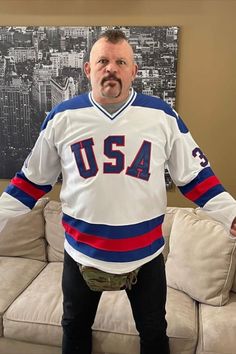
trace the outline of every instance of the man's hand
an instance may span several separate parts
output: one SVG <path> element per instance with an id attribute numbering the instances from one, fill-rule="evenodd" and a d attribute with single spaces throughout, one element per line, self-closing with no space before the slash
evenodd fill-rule
<path id="1" fill-rule="evenodd" d="M 235 238 L 236 236 L 236 216 L 232 223 L 230 233 L 231 231 L 231 233 Z"/>

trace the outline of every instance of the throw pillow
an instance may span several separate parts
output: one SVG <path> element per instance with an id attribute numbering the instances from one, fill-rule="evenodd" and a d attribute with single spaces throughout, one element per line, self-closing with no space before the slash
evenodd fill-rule
<path id="1" fill-rule="evenodd" d="M 170 250 L 166 264 L 167 282 L 168 286 L 182 291 L 186 293 L 194 299 L 202 303 L 218 306 L 224 305 L 228 300 L 229 296 L 229 292 L 232 286 L 236 261 L 235 251 L 236 247 L 236 242 L 230 238 L 227 232 L 220 222 L 215 221 L 202 213 L 199 215 L 182 210 L 176 213 L 173 223 L 170 236 Z"/>
<path id="2" fill-rule="evenodd" d="M 40 198 L 33 209 L 27 213 L 10 219 L 5 226 L 0 235 L 0 255 L 7 257 L 21 257 L 33 259 L 41 261 L 46 261 L 46 244 L 44 236 L 44 223 L 43 210 L 45 206 L 49 200 L 48 198 Z"/>

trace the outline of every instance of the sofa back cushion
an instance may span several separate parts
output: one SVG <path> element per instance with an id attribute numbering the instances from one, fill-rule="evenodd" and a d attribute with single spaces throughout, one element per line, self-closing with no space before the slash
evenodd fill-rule
<path id="1" fill-rule="evenodd" d="M 180 210 L 185 210 L 190 212 L 194 212 L 194 209 L 192 208 L 182 207 L 184 208 L 176 207 L 168 207 L 167 206 L 163 224 L 162 225 L 162 229 L 163 235 L 165 239 L 165 247 L 163 253 L 165 261 L 166 261 L 168 256 L 169 250 L 169 239 L 173 222 L 175 216 L 179 209 Z"/>
<path id="2" fill-rule="evenodd" d="M 57 201 L 50 201 L 46 206 L 44 210 L 45 226 L 45 235 L 47 242 L 47 246 L 48 262 L 54 262 L 63 261 L 64 255 L 64 229 L 62 225 L 62 214 L 61 203 Z"/>
<path id="3" fill-rule="evenodd" d="M 225 304 L 228 300 L 229 296 L 229 292 L 232 286 L 235 270 L 236 258 L 235 254 L 236 246 L 235 240 L 230 239 L 229 235 L 223 226 L 218 222 L 211 219 L 203 212 L 197 214 L 186 211 L 180 210 L 176 214 L 173 223 L 170 236 L 170 251 L 166 262 L 167 282 L 170 287 L 183 291 L 197 301 L 211 305 L 220 306 Z"/>
<path id="4" fill-rule="evenodd" d="M 47 198 L 43 198 L 38 201 L 33 209 L 29 213 L 21 215 L 11 219 L 5 226 L 0 235 L 0 256 L 11 257 L 22 257 L 42 261 L 46 261 L 46 244 L 44 236 L 44 223 L 43 210 L 49 199 Z"/>

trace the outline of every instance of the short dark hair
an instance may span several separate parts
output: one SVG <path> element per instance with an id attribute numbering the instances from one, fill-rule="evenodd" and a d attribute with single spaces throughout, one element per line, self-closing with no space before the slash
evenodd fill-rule
<path id="1" fill-rule="evenodd" d="M 102 38 L 108 39 L 106 40 L 110 42 L 114 44 L 115 44 L 123 40 L 128 41 L 128 39 L 125 34 L 124 32 L 119 29 L 109 29 L 99 35 L 99 39 Z"/>
<path id="2" fill-rule="evenodd" d="M 114 44 L 116 44 L 124 40 L 128 42 L 128 39 L 125 34 L 122 30 L 115 28 L 117 29 L 108 29 L 100 34 L 98 38 L 97 38 L 95 42 L 93 42 L 92 46 L 100 39 L 104 38 L 108 41 Z M 89 61 L 90 52 L 86 52 L 84 56 L 83 61 L 84 63 Z"/>

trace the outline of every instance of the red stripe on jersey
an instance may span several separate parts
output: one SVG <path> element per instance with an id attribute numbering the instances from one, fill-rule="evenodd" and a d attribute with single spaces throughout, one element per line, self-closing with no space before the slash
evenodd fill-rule
<path id="1" fill-rule="evenodd" d="M 194 189 L 193 189 L 189 192 L 185 194 L 186 197 L 191 200 L 194 201 L 201 197 L 201 196 L 213 187 L 220 184 L 220 183 L 219 179 L 215 176 L 211 176 L 209 177 L 200 183 L 196 185 Z"/>
<path id="2" fill-rule="evenodd" d="M 145 247 L 152 244 L 156 240 L 162 237 L 162 230 L 161 225 L 157 226 L 156 228 L 149 232 L 139 236 L 123 239 L 109 239 L 87 234 L 86 233 L 82 233 L 69 225 L 68 223 L 62 222 L 66 232 L 77 241 L 87 244 L 95 248 L 108 251 L 129 251 Z"/>
<path id="3" fill-rule="evenodd" d="M 41 197 L 45 195 L 45 191 L 38 189 L 35 187 L 30 183 L 20 178 L 16 177 L 15 177 L 11 180 L 11 184 L 12 184 L 35 199 L 37 200 L 41 198 Z"/>

